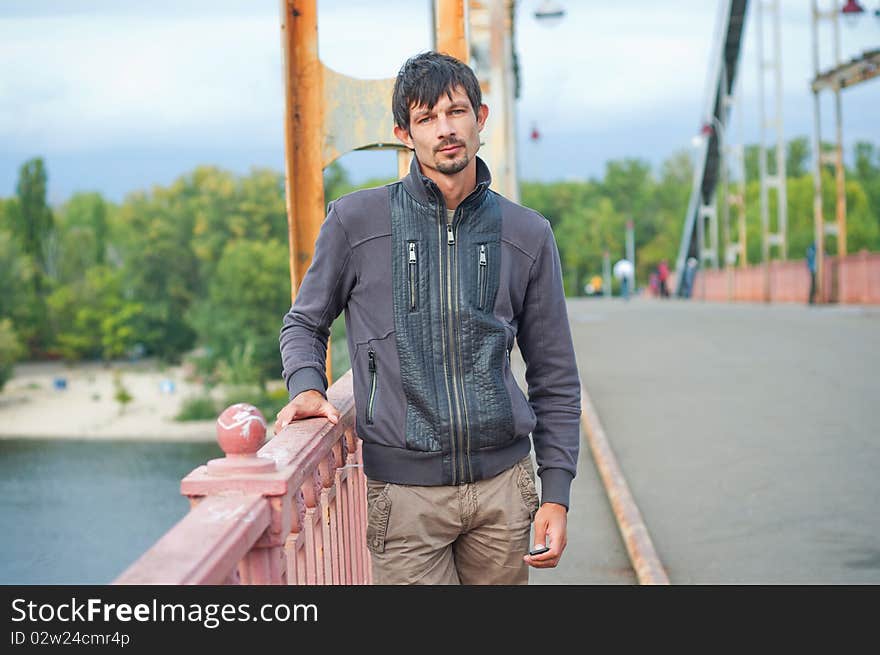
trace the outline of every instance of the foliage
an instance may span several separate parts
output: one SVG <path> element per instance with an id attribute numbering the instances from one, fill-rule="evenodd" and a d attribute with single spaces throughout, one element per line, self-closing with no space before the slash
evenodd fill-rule
<path id="1" fill-rule="evenodd" d="M 110 359 L 123 356 L 133 347 L 143 330 L 143 307 L 140 303 L 124 298 L 121 271 L 104 266 L 95 266 L 86 270 L 83 279 L 57 287 L 48 298 L 49 320 L 57 337 L 56 344 L 58 352 L 67 359 L 97 358 Z"/>
<path id="2" fill-rule="evenodd" d="M 262 386 L 266 380 L 278 378 L 280 371 L 278 337 L 281 317 L 290 307 L 288 260 L 287 245 L 273 239 L 266 241 L 235 240 L 228 243 L 209 283 L 207 295 L 196 304 L 189 318 L 210 353 L 215 365 L 222 360 L 238 357 L 237 369 L 248 368 L 247 381 Z M 245 355 L 250 361 L 245 365 L 241 362 Z"/>
<path id="3" fill-rule="evenodd" d="M 175 417 L 175 421 L 187 421 L 212 420 L 216 418 L 222 410 L 218 407 L 218 403 L 209 395 L 201 395 L 187 398 L 183 401 L 180 411 Z"/>
<path id="4" fill-rule="evenodd" d="M 241 387 L 228 390 L 220 411 L 224 408 L 236 403 L 247 403 L 253 405 L 259 409 L 269 425 L 273 424 L 276 415 L 288 402 L 288 392 L 283 388 L 270 391 L 266 391 L 257 387 Z"/>
<path id="5" fill-rule="evenodd" d="M 46 194 L 48 177 L 42 158 L 35 158 L 25 162 L 19 169 L 19 176 L 16 188 L 17 204 L 13 210 L 13 225 L 24 251 L 35 263 L 39 273 L 45 273 L 45 244 L 53 226 L 53 216 L 46 200 Z M 38 275 L 34 277 L 35 288 L 39 291 L 42 276 Z"/>
<path id="6" fill-rule="evenodd" d="M 610 265 L 625 255 L 626 223 L 633 220 L 637 280 L 646 280 L 649 272 L 663 259 L 674 258 L 681 230 L 681 222 L 686 210 L 692 177 L 692 164 L 687 152 L 678 152 L 661 165 L 659 181 L 646 162 L 636 159 L 608 162 L 603 180 L 543 184 L 526 182 L 521 185 L 521 197 L 523 204 L 537 210 L 550 221 L 560 251 L 566 291 L 570 295 L 583 295 L 586 279 L 602 273 L 603 255 L 607 250 Z"/>
<path id="7" fill-rule="evenodd" d="M 114 389 L 114 399 L 120 404 L 120 414 L 124 413 L 125 406 L 133 400 L 133 397 L 129 391 L 124 385 L 120 371 L 114 371 L 113 379 Z"/>
<path id="8" fill-rule="evenodd" d="M 288 229 L 283 174 L 256 167 L 244 176 L 213 166 L 199 166 L 167 185 L 131 193 L 118 205 L 95 193 L 76 193 L 56 209 L 46 204 L 47 171 L 41 158 L 22 164 L 14 197 L 0 198 L 0 317 L 27 358 L 120 358 L 141 347 L 164 362 L 176 362 L 190 352 L 208 388 L 218 384 L 233 402 L 250 399 L 269 416 L 286 402 L 286 393 L 267 392 L 267 381 L 280 379 L 278 340 L 281 316 L 290 308 Z M 588 278 L 601 273 L 606 251 L 611 265 L 625 254 L 626 222 L 634 222 L 637 282 L 643 285 L 663 258 L 674 266 L 693 179 L 692 153 L 680 150 L 655 169 L 646 161 L 632 157 L 608 162 L 601 177 L 583 181 L 521 182 L 521 202 L 545 216 L 555 231 L 567 294 L 580 295 Z M 858 143 L 846 174 L 848 250 L 880 250 L 880 148 L 870 143 Z M 801 136 L 787 143 L 788 257 L 801 258 L 813 238 L 812 157 L 809 140 Z M 757 262 L 762 258 L 757 146 L 745 148 L 748 261 Z M 385 185 L 392 179 L 375 179 L 355 186 L 342 166 L 335 162 L 324 171 L 325 203 L 357 188 Z M 331 327 L 333 378 L 338 378 L 350 367 L 343 315 Z M 834 169 L 823 165 L 823 207 L 827 221 L 835 215 Z M 767 148 L 768 173 L 775 172 L 775 150 Z M 775 192 L 768 197 L 771 217 L 775 212 Z M 828 237 L 826 251 L 835 252 L 834 237 Z M 210 418 L 219 413 L 212 404 Z"/>
<path id="9" fill-rule="evenodd" d="M 17 336 L 9 319 L 0 319 L 0 392 L 12 376 L 14 364 L 24 353 L 24 349 L 19 342 Z"/>

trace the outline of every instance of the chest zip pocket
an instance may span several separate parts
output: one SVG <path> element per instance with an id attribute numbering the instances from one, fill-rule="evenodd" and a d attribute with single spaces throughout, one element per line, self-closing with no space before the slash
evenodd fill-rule
<path id="1" fill-rule="evenodd" d="M 366 410 L 366 424 L 373 424 L 373 411 L 377 381 L 377 373 L 375 351 L 370 347 L 368 354 L 368 361 L 370 376 L 370 390 Z"/>
<path id="2" fill-rule="evenodd" d="M 487 248 L 486 244 L 479 244 L 478 269 L 477 281 L 478 283 L 478 309 L 485 309 L 486 297 L 486 293 L 488 281 L 488 261 Z"/>
<path id="3" fill-rule="evenodd" d="M 418 280 L 418 266 L 416 242 L 410 241 L 408 244 L 408 275 L 410 303 L 409 310 L 414 312 L 417 308 Z"/>

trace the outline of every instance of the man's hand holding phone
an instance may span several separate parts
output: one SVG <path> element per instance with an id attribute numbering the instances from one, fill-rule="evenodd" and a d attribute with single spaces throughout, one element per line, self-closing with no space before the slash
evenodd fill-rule
<path id="1" fill-rule="evenodd" d="M 555 568 L 558 564 L 566 545 L 567 510 L 565 506 L 560 504 L 548 502 L 541 505 L 535 516 L 535 545 L 524 558 L 527 564 L 535 568 Z"/>

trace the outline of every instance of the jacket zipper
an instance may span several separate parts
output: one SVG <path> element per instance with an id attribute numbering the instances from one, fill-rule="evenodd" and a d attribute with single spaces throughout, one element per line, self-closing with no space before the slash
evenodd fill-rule
<path id="1" fill-rule="evenodd" d="M 369 368 L 371 380 L 370 392 L 366 410 L 366 424 L 373 424 L 373 408 L 375 396 L 377 377 L 375 351 L 370 347 L 368 352 Z"/>
<path id="2" fill-rule="evenodd" d="M 487 258 L 487 251 L 486 244 L 480 244 L 479 255 L 478 278 L 479 300 L 479 309 L 484 309 L 487 281 L 487 267 L 488 263 Z"/>
<path id="3" fill-rule="evenodd" d="M 465 443 L 463 431 L 466 422 L 461 417 L 466 411 L 465 401 L 460 395 L 459 387 L 460 377 L 454 331 L 457 293 L 453 280 L 453 273 L 457 274 L 456 253 L 456 244 L 454 232 L 455 216 L 451 223 L 446 223 L 448 264 L 446 273 L 447 313 L 447 338 L 449 342 L 448 352 L 452 371 L 452 381 L 455 412 L 455 424 L 459 451 L 457 476 L 459 483 L 465 481 L 465 460 L 469 458 Z M 466 479 L 471 480 L 470 476 Z"/>
<path id="4" fill-rule="evenodd" d="M 452 395 L 449 385 L 449 361 L 447 349 L 448 345 L 446 335 L 441 339 L 443 355 L 444 377 L 450 420 L 450 449 L 453 471 L 453 484 L 457 482 L 458 471 L 455 429 L 455 420 L 452 403 Z M 443 288 L 444 267 L 445 255 L 443 245 L 441 212 L 441 199 L 437 197 L 437 220 L 439 255 L 440 273 L 439 278 L 441 287 L 440 294 L 441 332 L 445 332 L 444 302 L 445 296 Z"/>
<path id="5" fill-rule="evenodd" d="M 414 311 L 416 308 L 417 262 L 417 258 L 416 243 L 411 240 L 408 244 L 408 260 L 409 280 L 410 302 L 410 311 Z"/>

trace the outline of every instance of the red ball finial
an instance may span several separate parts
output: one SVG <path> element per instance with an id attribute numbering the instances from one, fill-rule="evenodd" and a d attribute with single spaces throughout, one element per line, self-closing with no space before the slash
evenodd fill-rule
<path id="1" fill-rule="evenodd" d="M 224 475 L 246 473 L 259 473 L 272 471 L 276 468 L 273 460 L 257 456 L 257 452 L 263 445 L 266 434 L 266 422 L 260 410 L 254 406 L 246 403 L 236 403 L 226 408 L 217 419 L 217 440 L 226 457 L 209 461 L 207 465 L 209 474 Z"/>
<path id="2" fill-rule="evenodd" d="M 260 410 L 254 406 L 246 403 L 236 403 L 226 408 L 217 419 L 217 437 L 220 447 L 227 455 L 252 454 L 256 453 L 263 444 L 266 433 L 266 422 Z"/>

